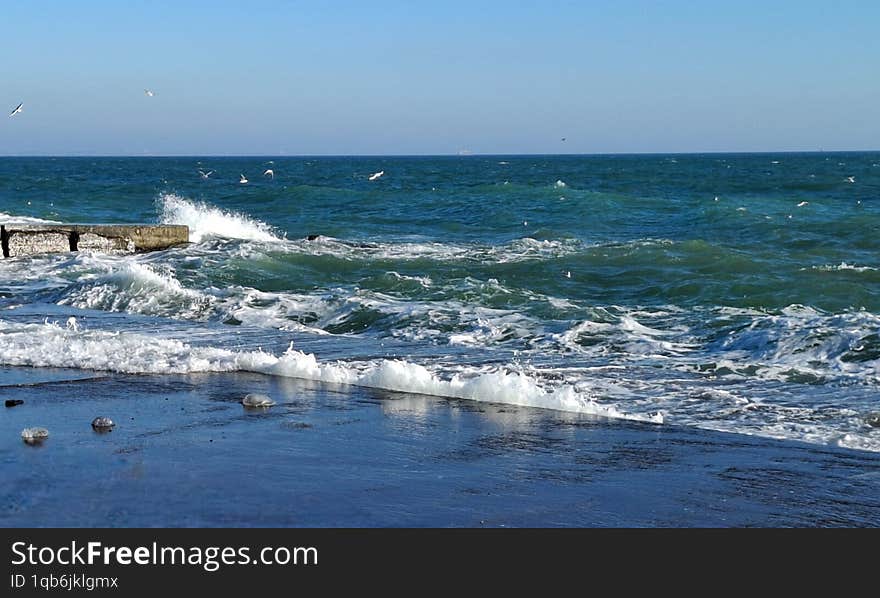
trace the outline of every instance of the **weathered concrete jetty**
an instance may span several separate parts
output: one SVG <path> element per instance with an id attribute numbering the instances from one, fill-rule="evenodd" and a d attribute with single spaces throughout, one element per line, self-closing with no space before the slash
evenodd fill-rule
<path id="1" fill-rule="evenodd" d="M 164 249 L 189 242 L 189 228 L 185 225 L 61 224 L 48 223 L 44 224 L 20 224 L 11 223 L 0 225 L 0 241 L 2 241 L 2 253 L 5 258 L 47 253 L 61 253 L 74 251 L 89 251 L 101 253 L 130 253 L 151 251 Z"/>

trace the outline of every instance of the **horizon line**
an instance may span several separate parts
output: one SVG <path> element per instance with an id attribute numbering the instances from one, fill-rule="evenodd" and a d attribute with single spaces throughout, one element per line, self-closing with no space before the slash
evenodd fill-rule
<path id="1" fill-rule="evenodd" d="M 623 156 L 652 156 L 674 155 L 679 156 L 789 154 L 875 153 L 880 153 L 880 149 L 838 149 L 832 150 L 816 149 L 814 150 L 770 150 L 748 151 L 743 150 L 733 151 L 720 150 L 702 151 L 648 151 L 616 152 L 562 153 L 489 153 L 467 152 L 445 153 L 383 154 L 281 154 L 257 153 L 235 154 L 226 153 L 220 154 L 177 153 L 157 154 L 104 154 L 100 153 L 40 154 L 0 154 L 0 158 L 400 158 L 423 157 L 427 158 L 448 157 L 468 158 L 473 157 L 600 157 Z"/>

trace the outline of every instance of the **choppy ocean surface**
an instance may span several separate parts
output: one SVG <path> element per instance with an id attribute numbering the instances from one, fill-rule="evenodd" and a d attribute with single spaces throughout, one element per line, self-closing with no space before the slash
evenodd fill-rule
<path id="1" fill-rule="evenodd" d="M 0 259 L 0 361 L 5 377 L 43 367 L 151 374 L 239 371 L 497 403 L 508 403 L 880 452 L 880 153 L 704 155 L 235 158 L 0 158 L 0 222 L 157 222 L 189 225 L 191 245 L 140 255 L 63 254 Z"/>

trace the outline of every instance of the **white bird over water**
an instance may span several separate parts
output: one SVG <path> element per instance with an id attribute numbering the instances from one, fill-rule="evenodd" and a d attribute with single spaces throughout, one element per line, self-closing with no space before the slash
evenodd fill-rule
<path id="1" fill-rule="evenodd" d="M 245 184 L 248 183 L 248 179 L 242 174 L 240 174 L 240 182 L 241 184 Z"/>
<path id="2" fill-rule="evenodd" d="M 200 174 L 201 178 L 206 179 L 215 171 L 212 170 L 207 172 L 207 173 L 201 170 L 198 170 L 199 174 Z"/>
<path id="3" fill-rule="evenodd" d="M 797 207 L 802 207 L 808 205 L 808 202 L 806 201 L 802 201 L 797 204 Z"/>
<path id="4" fill-rule="evenodd" d="M 375 180 L 384 175 L 384 170 L 375 173 L 369 176 L 369 180 L 371 181 Z"/>
<path id="5" fill-rule="evenodd" d="M 9 117 L 13 116 L 18 113 L 22 112 L 23 104 L 24 103 L 20 103 L 10 114 Z"/>
<path id="6" fill-rule="evenodd" d="M 265 176 L 269 176 L 274 179 L 274 171 L 271 169 L 266 169 L 263 174 Z"/>
<path id="7" fill-rule="evenodd" d="M 144 89 L 144 93 L 149 97 L 153 97 L 154 96 L 154 92 L 148 89 Z"/>
<path id="8" fill-rule="evenodd" d="M 847 178 L 846 176 L 846 181 L 850 183 L 854 183 L 855 181 L 855 177 L 853 176 L 848 176 Z"/>

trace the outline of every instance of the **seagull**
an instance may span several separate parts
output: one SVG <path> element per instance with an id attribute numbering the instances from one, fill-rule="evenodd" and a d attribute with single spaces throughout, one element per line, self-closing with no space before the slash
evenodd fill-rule
<path id="1" fill-rule="evenodd" d="M 854 183 L 855 181 L 855 177 L 853 176 L 848 176 L 847 178 L 846 176 L 846 181 L 850 183 Z"/>
<path id="2" fill-rule="evenodd" d="M 10 113 L 9 117 L 13 116 L 18 113 L 22 112 L 23 103 L 21 103 Z"/>
<path id="3" fill-rule="evenodd" d="M 75 317 L 71 316 L 72 317 L 69 317 L 66 323 L 66 328 L 69 330 L 76 332 L 80 329 L 79 328 L 77 321 Z"/>
<path id="4" fill-rule="evenodd" d="M 207 172 L 207 173 L 201 170 L 198 170 L 202 179 L 208 179 L 210 175 L 215 171 L 212 170 Z"/>
<path id="5" fill-rule="evenodd" d="M 369 180 L 372 181 L 377 179 L 382 176 L 383 176 L 384 172 L 385 171 L 379 171 L 369 176 Z"/>
<path id="6" fill-rule="evenodd" d="M 570 279 L 571 277 L 571 273 L 570 271 L 566 271 L 564 275 L 565 275 L 565 277 Z"/>
<path id="7" fill-rule="evenodd" d="M 154 92 L 148 89 L 144 89 L 144 93 L 149 97 L 153 97 L 154 96 Z"/>
<path id="8" fill-rule="evenodd" d="M 248 183 L 248 179 L 242 174 L 240 174 L 240 182 L 241 184 L 245 184 Z"/>
<path id="9" fill-rule="evenodd" d="M 802 207 L 808 205 L 808 202 L 806 201 L 802 201 L 797 204 L 797 207 Z"/>
<path id="10" fill-rule="evenodd" d="M 274 171 L 271 169 L 266 169 L 263 174 L 265 176 L 269 176 L 274 179 Z"/>

